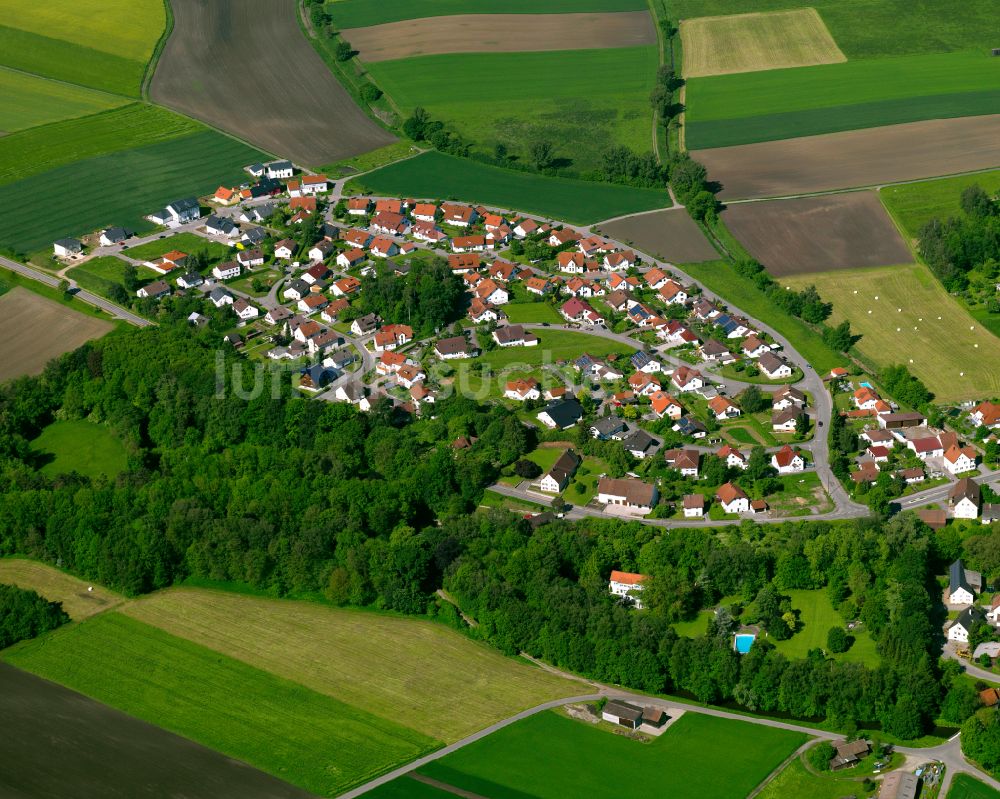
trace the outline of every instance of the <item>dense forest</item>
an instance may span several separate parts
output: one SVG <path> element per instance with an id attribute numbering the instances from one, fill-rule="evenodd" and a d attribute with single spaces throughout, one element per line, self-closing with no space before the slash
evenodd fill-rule
<path id="1" fill-rule="evenodd" d="M 70 619 L 62 608 L 61 603 L 48 601 L 33 591 L 0 583 L 0 650 L 20 641 L 29 639 L 60 626 Z"/>
<path id="2" fill-rule="evenodd" d="M 382 402 L 366 415 L 349 405 L 316 402 L 293 395 L 285 382 L 275 391 L 251 392 L 253 375 L 229 348 L 216 352 L 211 334 L 169 324 L 104 338 L 52 362 L 42 375 L 0 386 L 0 554 L 20 553 L 51 562 L 133 595 L 193 577 L 247 584 L 275 595 L 324 595 L 328 601 L 440 616 L 460 626 L 455 609 L 438 603 L 433 591 L 444 586 L 480 625 L 474 632 L 507 653 L 525 651 L 600 680 L 807 719 L 827 718 L 842 729 L 877 726 L 903 739 L 921 735 L 940 717 L 961 724 L 976 708 L 974 689 L 937 659 L 940 638 L 935 574 L 960 553 L 991 578 L 1000 572 L 1000 534 L 988 530 L 964 542 L 956 533 L 933 534 L 911 515 L 834 523 L 812 522 L 666 530 L 617 520 L 554 521 L 540 526 L 502 510 L 474 512 L 487 485 L 534 447 L 536 434 L 507 409 L 453 396 L 436 406 L 434 418 L 413 419 Z M 35 467 L 30 439 L 55 418 L 83 418 L 110 426 L 129 449 L 129 467 L 114 480 L 44 476 Z M 797 634 L 799 624 L 786 592 L 795 589 L 823 590 L 844 621 L 859 620 L 877 644 L 880 666 L 841 663 L 819 648 L 801 660 L 783 656 L 771 644 Z M 649 574 L 643 612 L 619 603 L 606 590 L 613 567 Z M 706 636 L 679 638 L 671 625 L 721 604 Z M 734 653 L 731 643 L 737 617 L 766 632 L 745 657 Z M 831 636 L 826 650 L 835 652 L 851 643 Z M 451 446 L 461 436 L 475 441 L 469 448 Z"/>

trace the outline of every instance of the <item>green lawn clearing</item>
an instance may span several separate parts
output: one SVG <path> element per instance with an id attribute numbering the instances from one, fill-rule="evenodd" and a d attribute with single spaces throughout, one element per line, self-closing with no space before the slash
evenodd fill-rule
<path id="1" fill-rule="evenodd" d="M 524 303 L 511 303 L 503 306 L 503 312 L 508 316 L 510 323 L 547 323 L 559 324 L 564 321 L 558 312 L 549 304 L 545 302 L 528 302 Z"/>
<path id="2" fill-rule="evenodd" d="M 686 86 L 685 141 L 691 149 L 719 147 L 933 119 L 995 113 L 1000 109 L 1000 61 L 985 51 L 934 53 L 775 70 L 692 78 Z"/>
<path id="3" fill-rule="evenodd" d="M 863 336 L 855 348 L 863 357 L 879 366 L 904 364 L 943 402 L 1000 394 L 1000 346 L 995 336 L 973 318 L 941 285 L 923 264 L 882 268 L 847 270 L 782 278 L 782 282 L 800 289 L 813 284 L 825 300 L 833 303 L 832 324 L 848 318 L 854 332 Z"/>
<path id="4" fill-rule="evenodd" d="M 137 97 L 146 66 L 166 24 L 165 4 L 159 0 L 54 0 L 44 3 L 26 3 L 19 0 L 0 0 L 0 64 L 70 82 Z"/>
<path id="5" fill-rule="evenodd" d="M 47 425 L 38 437 L 32 441 L 32 449 L 46 461 L 41 468 L 42 472 L 50 476 L 74 471 L 89 477 L 107 476 L 114 477 L 127 467 L 127 455 L 123 444 L 107 427 L 83 420 L 60 420 Z"/>
<path id="6" fill-rule="evenodd" d="M 529 367 L 562 360 L 573 361 L 585 352 L 598 357 L 616 353 L 631 354 L 632 350 L 625 345 L 616 341 L 580 332 L 553 329 L 553 330 L 535 330 L 540 342 L 532 347 L 520 347 L 498 348 L 469 361 L 473 363 L 489 364 L 495 371 L 522 364 Z"/>
<path id="7" fill-rule="evenodd" d="M 561 799 L 568 796 L 610 797 L 620 795 L 622 775 L 626 773 L 653 796 L 697 796 L 706 799 L 743 799 L 785 758 L 807 739 L 804 735 L 742 722 L 720 719 L 688 712 L 661 736 L 646 744 L 612 734 L 608 730 L 567 718 L 554 712 L 544 712 L 510 726 L 418 770 L 422 774 L 469 792 L 490 797 L 535 797 L 539 799 Z"/>
<path id="8" fill-rule="evenodd" d="M 854 779 L 856 768 L 835 776 L 831 773 L 815 774 L 807 770 L 800 758 L 796 758 L 774 778 L 758 796 L 762 799 L 786 799 L 786 797 L 801 797 L 809 799 L 841 799 L 852 794 L 858 797 L 866 796 L 862 784 Z"/>
<path id="9" fill-rule="evenodd" d="M 120 106 L 129 101 L 124 98 L 77 86 L 46 79 L 0 67 L 0 132 L 8 134 L 25 129 L 62 120 L 84 116 Z"/>
<path id="10" fill-rule="evenodd" d="M 247 763 L 323 796 L 333 796 L 438 746 L 433 739 L 339 701 L 112 611 L 8 650 L 3 657 L 8 662 Z"/>
<path id="11" fill-rule="evenodd" d="M 223 244 L 208 240 L 194 233 L 183 232 L 137 246 L 125 249 L 123 253 L 134 259 L 142 261 L 149 260 L 154 260 L 173 250 L 177 250 L 190 254 L 204 252 L 210 262 L 221 260 L 234 253 L 233 249 Z"/>
<path id="12" fill-rule="evenodd" d="M 682 270 L 717 294 L 734 302 L 744 311 L 768 324 L 787 337 L 797 351 L 804 356 L 815 371 L 821 374 L 827 373 L 832 367 L 844 365 L 845 358 L 828 347 L 806 324 L 777 307 L 754 283 L 738 274 L 728 262 L 720 260 L 680 266 Z M 826 301 L 833 300 L 820 287 L 820 293 Z M 809 283 L 813 282 L 814 275 L 802 276 Z"/>
<path id="13" fill-rule="evenodd" d="M 66 272 L 66 276 L 74 281 L 82 288 L 103 296 L 107 296 L 111 283 L 123 283 L 126 262 L 119 258 L 112 256 L 98 256 L 90 259 L 79 266 L 71 268 Z M 147 267 L 139 266 L 137 270 L 138 277 L 144 282 L 151 282 L 162 277 Z"/>
<path id="14" fill-rule="evenodd" d="M 612 145 L 626 145 L 640 153 L 651 149 L 651 111 L 648 98 L 653 87 L 658 61 L 657 47 L 640 47 L 512 53 L 492 52 L 432 55 L 370 63 L 366 67 L 377 84 L 406 113 L 419 106 L 425 108 L 434 119 L 442 120 L 473 144 L 475 150 L 492 154 L 496 144 L 504 144 L 511 156 L 528 163 L 531 143 L 542 140 L 551 143 L 556 159 L 564 159 L 575 172 L 600 169 L 602 153 Z M 493 92 L 484 89 L 484 76 L 501 76 L 506 86 L 516 87 L 516 102 L 498 102 Z"/>
<path id="15" fill-rule="evenodd" d="M 156 106 L 134 103 L 124 107 L 86 117 L 59 122 L 0 138 L 0 187 L 68 164 L 100 156 L 180 138 L 207 130 L 200 123 Z M 127 195 L 138 187 L 130 184 Z"/>
<path id="16" fill-rule="evenodd" d="M 121 225 L 139 233 L 154 228 L 143 216 L 161 208 L 165 203 L 186 196 L 199 196 L 214 191 L 220 183 L 239 182 L 244 176 L 243 165 L 266 158 L 263 153 L 216 131 L 204 130 L 190 135 L 69 163 L 6 185 L 1 184 L 10 167 L 4 151 L 5 138 L 0 138 L 0 164 L 7 172 L 0 172 L 0 204 L 5 210 L 0 217 L 0 245 L 25 253 L 35 252 L 49 246 L 55 238 L 87 233 L 109 225 Z M 37 213 L 38 207 L 45 207 L 46 214 Z"/>
<path id="17" fill-rule="evenodd" d="M 990 194 L 996 194 L 1000 189 L 1000 170 L 882 187 L 879 191 L 880 199 L 897 222 L 910 237 L 917 237 L 922 226 L 933 218 L 945 219 L 962 215 L 960 200 L 962 191 L 969 186 L 978 185 Z"/>
<path id="18" fill-rule="evenodd" d="M 648 8 L 644 0 L 508 0 L 502 3 L 484 3 L 479 0 L 422 0 L 419 4 L 409 0 L 385 0 L 375 3 L 370 0 L 338 0 L 327 3 L 326 8 L 333 18 L 334 25 L 339 28 L 363 27 L 396 21 L 426 17 L 463 14 L 500 13 L 522 14 L 547 13 L 634 11 Z"/>
<path id="19" fill-rule="evenodd" d="M 783 475 L 779 477 L 784 487 L 779 493 L 766 497 L 773 514 L 783 516 L 806 516 L 811 514 L 815 508 L 816 513 L 823 513 L 833 509 L 833 505 L 816 472 L 804 472 L 796 474 Z"/>
<path id="20" fill-rule="evenodd" d="M 579 506 L 585 506 L 593 500 L 597 493 L 597 486 L 601 475 L 608 473 L 608 465 L 602 460 L 592 456 L 585 456 L 570 484 L 563 493 L 564 499 L 571 504 Z"/>
<path id="21" fill-rule="evenodd" d="M 670 206 L 670 200 L 665 192 L 545 176 L 495 167 L 435 152 L 428 153 L 375 171 L 347 183 L 347 193 L 369 191 L 384 195 L 432 198 L 451 198 L 539 214 L 574 223 L 585 224 L 616 216 Z"/>
<path id="22" fill-rule="evenodd" d="M 707 16 L 783 10 L 794 8 L 816 8 L 838 46 L 849 59 L 858 59 L 964 50 L 986 52 L 996 45 L 996 8 L 994 0 L 945 0 L 932 6 L 893 0 L 730 0 L 670 0 L 669 7 L 672 18 L 676 20 Z"/>
<path id="23" fill-rule="evenodd" d="M 789 589 L 781 592 L 791 597 L 792 609 L 799 611 L 800 629 L 789 640 L 781 641 L 768 638 L 778 650 L 790 658 L 805 658 L 811 649 L 826 649 L 828 631 L 833 627 L 845 627 L 845 621 L 834 609 L 824 589 L 808 590 Z M 875 649 L 875 645 L 866 629 L 850 631 L 855 640 L 848 652 L 831 656 L 840 661 L 863 663 L 874 668 L 879 664 L 879 658 Z"/>
<path id="24" fill-rule="evenodd" d="M 968 775 L 959 773 L 955 775 L 946 799 L 1000 799 L 1000 793 Z"/>

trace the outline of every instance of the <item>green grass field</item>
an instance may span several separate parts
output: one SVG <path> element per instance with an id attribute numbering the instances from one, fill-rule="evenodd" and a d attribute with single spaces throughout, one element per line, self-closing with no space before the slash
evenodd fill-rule
<path id="1" fill-rule="evenodd" d="M 411 196 L 429 198 L 451 198 L 539 214 L 578 224 L 586 224 L 616 216 L 670 206 L 669 196 L 662 191 L 548 177 L 498 168 L 434 152 L 429 153 L 377 170 L 347 184 L 347 192 L 371 191 L 394 196 Z"/>
<path id="2" fill-rule="evenodd" d="M 125 248 L 124 254 L 136 260 L 154 260 L 166 253 L 176 249 L 189 254 L 204 252 L 209 262 L 221 260 L 233 254 L 234 250 L 226 245 L 206 239 L 193 233 L 184 232 L 159 239 L 135 247 Z"/>
<path id="3" fill-rule="evenodd" d="M 107 476 L 113 477 L 125 469 L 127 462 L 127 454 L 121 442 L 107 427 L 83 420 L 62 420 L 50 423 L 32 443 L 33 451 L 51 459 L 40 470 L 50 476 L 74 471 L 89 477 Z"/>
<path id="4" fill-rule="evenodd" d="M 100 256 L 90 259 L 80 266 L 71 268 L 66 272 L 66 276 L 74 281 L 82 288 L 103 296 L 107 296 L 111 283 L 123 283 L 125 261 L 113 256 Z M 139 278 L 146 282 L 161 278 L 158 274 L 147 268 L 141 266 L 137 268 Z"/>
<path id="5" fill-rule="evenodd" d="M 561 799 L 568 796 L 610 797 L 620 795 L 625 776 L 654 796 L 697 796 L 706 799 L 742 799 L 786 757 L 807 739 L 804 735 L 686 712 L 661 736 L 646 745 L 552 712 L 546 712 L 512 725 L 424 767 L 419 772 L 453 786 L 495 799 L 532 796 L 538 799 Z"/>
<path id="6" fill-rule="evenodd" d="M 552 306 L 545 302 L 528 302 L 526 303 L 511 303 L 503 306 L 503 310 L 511 323 L 560 323 L 564 320 Z"/>
<path id="7" fill-rule="evenodd" d="M 953 782 L 946 799 L 1000 799 L 1000 793 L 968 775 L 959 773 L 955 775 Z"/>
<path id="8" fill-rule="evenodd" d="M 792 589 L 781 592 L 790 596 L 793 609 L 799 611 L 801 629 L 790 639 L 783 641 L 772 641 L 780 652 L 791 658 L 805 658 L 811 649 L 826 649 L 828 632 L 831 627 L 845 627 L 845 622 L 832 606 L 825 590 L 800 590 Z M 855 639 L 848 652 L 832 656 L 839 661 L 863 663 L 873 668 L 878 666 L 879 658 L 873 641 L 867 631 L 851 632 Z"/>
<path id="9" fill-rule="evenodd" d="M 404 776 L 376 788 L 365 795 L 374 799 L 452 799 L 454 794 L 421 782 L 411 776 Z"/>
<path id="10" fill-rule="evenodd" d="M 1000 170 L 882 187 L 879 191 L 879 197 L 889 212 L 908 235 L 915 238 L 924 224 L 936 217 L 942 219 L 961 215 L 960 198 L 963 190 L 972 185 L 978 185 L 991 194 L 1000 193 Z"/>
<path id="11" fill-rule="evenodd" d="M 143 73 L 166 23 L 165 8 L 161 0 L 54 0 L 43 4 L 22 2 L 18 0 L 0 0 L 0 64 L 50 77 L 138 98 Z"/>
<path id="12" fill-rule="evenodd" d="M 672 18 L 677 19 L 812 7 L 818 11 L 837 44 L 849 59 L 856 59 L 973 49 L 983 52 L 996 45 L 996 6 L 994 0 L 943 0 L 932 5 L 894 0 L 731 0 L 671 0 L 669 6 Z"/>
<path id="13" fill-rule="evenodd" d="M 692 149 L 735 145 L 931 119 L 1000 113 L 1000 59 L 990 57 L 988 51 L 975 51 L 905 56 L 689 79 L 686 91 L 686 144 Z"/>
<path id="14" fill-rule="evenodd" d="M 580 332 L 560 330 L 537 330 L 539 343 L 532 347 L 519 347 L 499 348 L 470 360 L 470 363 L 481 363 L 488 364 L 495 369 L 501 369 L 520 364 L 535 366 L 548 362 L 553 363 L 559 360 L 574 360 L 585 352 L 595 356 L 603 356 L 615 353 L 630 353 L 634 351 L 619 342 Z"/>
<path id="15" fill-rule="evenodd" d="M 820 775 L 814 774 L 806 769 L 800 758 L 795 758 L 759 795 L 760 799 L 786 799 L 786 797 L 803 797 L 803 799 L 841 799 L 852 794 L 859 796 L 864 795 L 860 784 L 852 778 L 862 776 L 853 770 L 845 772 L 845 776 L 835 777 L 830 772 Z"/>
<path id="16" fill-rule="evenodd" d="M 241 167 L 265 157 L 262 153 L 229 137 L 209 130 L 185 137 L 90 158 L 62 166 L 7 185 L 0 185 L 0 204 L 6 211 L 0 218 L 0 244 L 27 254 L 48 247 L 51 241 L 62 236 L 82 234 L 109 225 L 122 225 L 136 232 L 149 231 L 153 226 L 141 217 L 180 197 L 210 193 L 221 183 L 239 181 L 245 174 Z M 37 208 L 46 207 L 46 214 L 39 214 Z M 128 186 L 123 186 L 123 176 L 128 176 Z"/>
<path id="17" fill-rule="evenodd" d="M 624 144 L 641 153 L 651 149 L 651 112 L 648 100 L 658 64 L 657 48 L 645 47 L 510 53 L 494 52 L 434 55 L 371 63 L 366 66 L 375 81 L 406 114 L 421 105 L 436 119 L 445 121 L 482 152 L 492 153 L 495 144 L 503 143 L 512 156 L 528 160 L 530 144 L 541 139 L 552 143 L 555 158 L 567 160 L 574 171 L 598 169 L 603 151 L 614 144 Z M 516 88 L 516 101 L 502 103 L 482 84 L 485 76 L 502 76 L 505 85 Z"/>
<path id="18" fill-rule="evenodd" d="M 200 123 L 156 106 L 135 103 L 122 108 L 81 118 L 54 123 L 0 138 L 0 187 L 65 165 L 95 157 L 163 142 L 207 131 Z"/>
<path id="19" fill-rule="evenodd" d="M 1000 391 L 1000 346 L 996 337 L 969 315 L 922 264 L 870 269 L 846 270 L 782 278 L 782 283 L 800 289 L 813 284 L 825 300 L 833 303 L 832 324 L 848 318 L 855 333 L 864 336 L 855 347 L 863 357 L 878 366 L 903 363 L 943 402 L 997 395 Z"/>
<path id="20" fill-rule="evenodd" d="M 90 89 L 50 80 L 0 67 L 0 132 L 8 134 L 25 129 L 62 120 L 84 116 L 113 108 L 128 103 L 126 99 Z"/>
<path id="21" fill-rule="evenodd" d="M 695 264 L 684 264 L 681 269 L 720 296 L 730 299 L 746 312 L 772 326 L 789 339 L 797 351 L 807 358 L 815 371 L 821 374 L 828 372 L 832 367 L 844 365 L 845 358 L 824 344 L 820 338 L 800 320 L 788 314 L 773 304 L 752 282 L 741 276 L 725 261 L 713 261 Z M 825 294 L 820 294 L 829 301 Z"/>
<path id="22" fill-rule="evenodd" d="M 331 796 L 437 747 L 433 739 L 339 701 L 111 611 L 8 650 L 3 657 L 8 662 L 247 763 L 322 796 Z"/>
<path id="23" fill-rule="evenodd" d="M 396 21 L 426 17 L 462 14 L 501 13 L 513 14 L 624 11 L 642 10 L 647 7 L 643 0 L 509 0 L 503 3 L 484 3 L 477 0 L 423 0 L 419 4 L 409 0 L 384 0 L 375 4 L 369 0 L 339 0 L 326 3 L 326 10 L 332 15 L 335 26 L 342 28 L 362 27 Z"/>

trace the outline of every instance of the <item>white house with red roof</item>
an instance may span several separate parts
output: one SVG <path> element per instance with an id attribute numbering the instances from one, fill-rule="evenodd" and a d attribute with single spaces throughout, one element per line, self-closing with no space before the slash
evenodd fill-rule
<path id="1" fill-rule="evenodd" d="M 789 445 L 786 445 L 772 455 L 771 464 L 780 474 L 789 474 L 803 471 L 805 467 L 805 462 L 800 453 L 792 449 Z"/>
<path id="2" fill-rule="evenodd" d="M 643 605 L 639 596 L 644 588 L 643 582 L 649 578 L 643 574 L 613 570 L 610 575 L 609 586 L 609 592 L 614 596 L 631 598 L 636 609 L 643 609 Z"/>

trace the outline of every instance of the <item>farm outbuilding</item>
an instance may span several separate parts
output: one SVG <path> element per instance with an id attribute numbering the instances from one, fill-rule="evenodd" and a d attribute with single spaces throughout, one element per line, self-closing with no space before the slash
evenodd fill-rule
<path id="1" fill-rule="evenodd" d="M 611 723 L 631 729 L 636 729 L 642 724 L 643 716 L 643 709 L 628 702 L 614 700 L 608 702 L 602 710 L 602 719 Z"/>

